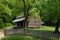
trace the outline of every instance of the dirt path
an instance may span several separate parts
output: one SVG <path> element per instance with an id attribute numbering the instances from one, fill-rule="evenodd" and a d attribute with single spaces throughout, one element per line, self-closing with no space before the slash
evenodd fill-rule
<path id="1" fill-rule="evenodd" d="M 3 36 L 4 38 L 4 31 L 2 30 L 0 30 L 0 40 Z"/>

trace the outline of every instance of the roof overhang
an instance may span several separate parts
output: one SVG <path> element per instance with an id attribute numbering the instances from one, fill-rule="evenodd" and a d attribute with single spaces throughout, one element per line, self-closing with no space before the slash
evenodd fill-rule
<path id="1" fill-rule="evenodd" d="M 14 22 L 19 22 L 25 20 L 25 17 L 21 18 L 20 18 L 13 21 Z"/>

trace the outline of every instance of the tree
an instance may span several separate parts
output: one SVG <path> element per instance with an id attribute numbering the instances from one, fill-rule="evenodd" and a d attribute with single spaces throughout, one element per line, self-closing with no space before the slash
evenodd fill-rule
<path id="1" fill-rule="evenodd" d="M 33 8 L 35 0 L 29 0 L 31 1 L 27 0 L 23 0 L 24 8 L 24 14 L 25 20 L 24 24 L 26 25 L 23 26 L 28 27 L 28 20 L 27 20 L 29 15 L 31 15 L 29 13 L 31 9 L 32 8 Z"/>
<path id="2" fill-rule="evenodd" d="M 0 0 L 1 1 L 0 4 L 0 28 L 4 28 L 2 27 L 7 26 L 7 24 L 10 18 L 9 18 L 11 15 L 11 11 L 7 5 L 7 3 L 6 5 L 4 0 Z M 8 13 L 9 13 L 9 14 L 8 15 Z"/>
<path id="3" fill-rule="evenodd" d="M 59 1 L 60 2 L 59 0 L 47 0 L 46 4 L 41 6 L 44 8 L 40 10 L 42 10 L 41 16 L 42 14 L 42 18 L 44 21 L 48 21 L 49 24 L 51 22 L 56 24 L 55 27 L 56 25 L 55 29 L 55 32 L 59 33 L 57 32 L 59 32 L 58 28 L 59 30 L 60 20 L 60 6 L 58 5 L 60 5 Z"/>
<path id="4" fill-rule="evenodd" d="M 15 18 L 16 20 L 16 17 L 23 15 L 23 5 L 21 4 L 23 4 L 21 0 L 0 0 L 0 28 L 5 27 L 11 25 L 12 25 L 12 22 Z"/>

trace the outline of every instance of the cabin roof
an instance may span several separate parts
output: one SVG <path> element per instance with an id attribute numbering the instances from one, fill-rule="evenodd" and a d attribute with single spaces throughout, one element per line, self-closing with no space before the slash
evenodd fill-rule
<path id="1" fill-rule="evenodd" d="M 23 18 L 18 18 L 13 21 L 14 22 L 19 22 L 25 20 L 25 17 L 21 17 Z"/>
<path id="2" fill-rule="evenodd" d="M 23 16 L 18 16 L 17 19 L 25 17 Z"/>

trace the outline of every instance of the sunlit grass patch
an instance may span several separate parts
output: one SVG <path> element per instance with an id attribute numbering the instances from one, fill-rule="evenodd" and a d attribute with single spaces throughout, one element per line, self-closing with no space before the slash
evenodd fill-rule
<path id="1" fill-rule="evenodd" d="M 40 39 L 32 37 L 33 36 L 29 36 L 19 35 L 9 35 L 11 36 L 7 36 L 1 40 L 40 40 Z"/>
<path id="2" fill-rule="evenodd" d="M 30 30 L 37 30 L 48 31 L 54 31 L 55 29 L 55 27 L 51 26 L 43 26 L 39 28 L 27 28 Z"/>

